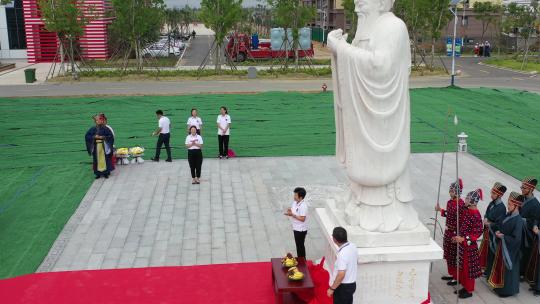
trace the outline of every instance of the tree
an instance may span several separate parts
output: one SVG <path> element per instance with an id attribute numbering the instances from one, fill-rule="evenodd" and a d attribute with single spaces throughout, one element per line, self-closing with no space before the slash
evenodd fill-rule
<path id="1" fill-rule="evenodd" d="M 214 52 L 215 62 L 215 68 L 216 72 L 219 72 L 221 67 L 220 60 L 220 51 L 223 46 L 225 37 L 229 31 L 231 31 L 240 19 L 242 15 L 242 0 L 201 0 L 201 8 L 199 16 L 202 22 L 209 28 L 215 32 Z"/>
<path id="2" fill-rule="evenodd" d="M 39 5 L 42 19 L 45 25 L 47 31 L 56 33 L 59 41 L 59 49 L 61 62 L 60 73 L 64 73 L 64 49 L 67 45 L 68 52 L 67 56 L 70 62 L 71 72 L 74 78 L 76 78 L 74 46 L 74 42 L 78 37 L 82 36 L 84 32 L 83 28 L 90 21 L 88 16 L 91 16 L 92 7 L 85 5 L 82 0 L 39 0 Z M 86 13 L 81 9 L 85 7 Z"/>
<path id="3" fill-rule="evenodd" d="M 346 19 L 351 21 L 351 27 L 348 33 L 348 39 L 352 41 L 352 39 L 354 39 L 356 33 L 358 18 L 357 12 L 356 14 L 355 9 L 355 5 L 354 0 L 343 0 L 342 4 L 344 9 Z"/>
<path id="4" fill-rule="evenodd" d="M 159 36 L 165 15 L 165 6 L 163 0 L 112 0 L 113 14 L 114 20 L 110 28 L 117 37 L 121 37 L 128 43 L 129 48 L 126 54 L 126 58 L 134 49 L 137 60 L 137 68 L 142 69 L 143 63 L 144 49 L 147 43 L 155 41 Z"/>
<path id="5" fill-rule="evenodd" d="M 431 13 L 428 9 L 426 16 L 427 18 L 427 32 L 431 38 L 431 56 L 430 69 L 433 69 L 434 65 L 435 47 L 436 43 L 441 37 L 441 32 L 442 28 L 448 24 L 452 17 L 451 13 L 448 9 L 448 0 L 432 0 L 430 6 Z"/>
<path id="6" fill-rule="evenodd" d="M 473 7 L 473 11 L 476 19 L 481 21 L 482 27 L 482 32 L 480 41 L 484 41 L 484 36 L 486 32 L 489 28 L 489 26 L 497 22 L 499 15 L 498 15 L 501 11 L 501 6 L 497 4 L 490 2 L 475 2 Z"/>
<path id="7" fill-rule="evenodd" d="M 525 44 L 523 52 L 523 58 L 521 67 L 522 71 L 527 65 L 530 46 L 530 40 L 537 29 L 535 27 L 538 21 L 539 16 L 538 12 L 539 6 L 538 0 L 532 0 L 530 6 L 522 5 L 517 5 L 516 3 L 512 3 L 507 6 L 504 23 L 505 30 L 514 32 L 517 36 L 523 39 Z"/>
<path id="8" fill-rule="evenodd" d="M 428 29 L 428 14 L 432 14 L 431 9 L 431 0 L 397 0 L 394 5 L 394 13 L 404 21 L 407 27 L 412 44 L 412 59 L 414 66 L 418 66 L 417 59 L 417 53 L 420 53 L 420 55 L 425 64 L 428 65 L 425 59 L 425 51 L 419 47 L 418 42 L 425 36 Z"/>
<path id="9" fill-rule="evenodd" d="M 274 21 L 277 26 L 283 27 L 285 31 L 286 56 L 288 59 L 288 50 L 287 43 L 289 38 L 286 30 L 291 29 L 292 39 L 293 44 L 292 47 L 295 53 L 295 65 L 297 70 L 299 65 L 298 66 L 299 32 L 299 28 L 304 26 L 316 16 L 316 9 L 312 6 L 304 6 L 301 1 L 295 0 L 268 0 L 269 5 L 273 8 L 274 17 Z"/>

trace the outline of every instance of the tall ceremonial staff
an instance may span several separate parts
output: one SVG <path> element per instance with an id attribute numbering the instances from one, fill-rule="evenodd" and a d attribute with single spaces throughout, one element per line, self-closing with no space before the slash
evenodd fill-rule
<path id="1" fill-rule="evenodd" d="M 450 107 L 445 118 L 446 121 L 445 126 L 443 141 L 443 147 L 441 159 L 440 171 L 438 184 L 437 205 L 438 206 L 440 206 L 440 198 L 442 179 L 442 175 L 443 171 L 445 154 L 447 142 L 448 141 L 447 137 L 448 133 L 448 118 L 450 114 Z M 438 215 L 439 211 L 435 211 L 434 223 L 433 240 L 437 239 L 436 238 L 436 234 L 438 222 Z"/>
<path id="2" fill-rule="evenodd" d="M 459 184 L 459 160 L 458 156 L 459 152 L 459 145 L 456 145 L 456 182 L 457 186 L 456 205 L 456 219 L 457 217 L 456 226 L 456 236 L 459 236 L 460 227 L 459 222 L 460 224 L 460 209 L 459 202 L 461 191 Z M 459 285 L 459 273 L 460 275 L 459 266 L 459 260 L 460 262 L 459 253 L 459 249 L 460 243 L 456 242 L 456 280 Z M 457 138 L 458 130 L 457 132 L 458 119 L 457 115 L 454 115 L 454 125 L 456 138 Z M 456 295 L 456 303 L 459 303 L 459 291 Z"/>

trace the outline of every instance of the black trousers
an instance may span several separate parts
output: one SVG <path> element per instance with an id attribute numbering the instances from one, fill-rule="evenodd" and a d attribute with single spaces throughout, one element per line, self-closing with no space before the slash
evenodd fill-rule
<path id="1" fill-rule="evenodd" d="M 188 162 L 190 167 L 191 173 L 192 178 L 200 178 L 201 174 L 201 170 L 203 159 L 202 151 L 199 149 L 191 149 L 193 150 L 188 150 Z"/>
<path id="2" fill-rule="evenodd" d="M 229 135 L 218 135 L 219 154 L 221 156 L 226 156 L 228 155 L 229 139 Z"/>
<path id="3" fill-rule="evenodd" d="M 356 283 L 351 283 L 345 284 L 343 283 L 338 286 L 334 292 L 333 297 L 333 303 L 336 304 L 352 304 L 353 302 L 353 296 L 356 290 Z"/>
<path id="4" fill-rule="evenodd" d="M 171 160 L 172 159 L 171 154 L 170 143 L 169 145 L 170 139 L 170 133 L 166 133 L 168 134 L 159 134 L 159 135 L 156 148 L 155 159 L 159 160 L 160 156 L 161 148 L 164 144 L 167 154 L 167 160 Z"/>
<path id="5" fill-rule="evenodd" d="M 307 231 L 297 231 L 293 230 L 296 247 L 297 254 L 298 255 L 296 256 L 305 258 L 306 256 L 305 244 L 305 240 L 307 233 Z"/>

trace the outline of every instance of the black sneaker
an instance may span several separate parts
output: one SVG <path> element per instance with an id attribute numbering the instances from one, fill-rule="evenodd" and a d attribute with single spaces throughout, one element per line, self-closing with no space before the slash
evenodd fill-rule
<path id="1" fill-rule="evenodd" d="M 452 286 L 453 286 L 457 285 L 457 281 L 455 280 L 450 280 L 452 281 L 449 281 L 448 280 L 447 285 Z"/>
<path id="2" fill-rule="evenodd" d="M 108 179 L 109 178 L 109 174 L 105 175 L 104 174 L 105 179 Z"/>
<path id="3" fill-rule="evenodd" d="M 462 292 L 461 291 L 458 297 L 462 299 L 468 298 L 473 296 L 473 294 L 466 291 Z"/>
<path id="4" fill-rule="evenodd" d="M 440 278 L 445 281 L 449 281 L 453 279 L 453 277 L 451 276 L 444 276 Z"/>
<path id="5" fill-rule="evenodd" d="M 539 290 L 535 290 L 533 293 L 534 296 L 540 296 L 540 291 Z"/>
<path id="6" fill-rule="evenodd" d="M 100 175 L 96 175 L 95 178 L 95 179 L 99 179 L 100 177 Z"/>
<path id="7" fill-rule="evenodd" d="M 172 162 L 172 159 L 167 159 L 164 161 L 168 162 Z"/>
<path id="8" fill-rule="evenodd" d="M 159 158 L 154 158 L 156 157 L 150 159 L 155 162 L 159 162 Z"/>

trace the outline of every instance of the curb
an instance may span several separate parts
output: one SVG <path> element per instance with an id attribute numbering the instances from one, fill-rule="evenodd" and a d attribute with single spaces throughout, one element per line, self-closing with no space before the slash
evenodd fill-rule
<path id="1" fill-rule="evenodd" d="M 479 62 L 478 65 L 481 65 L 497 69 L 507 71 L 513 72 L 518 74 L 525 75 L 530 77 L 534 77 L 539 74 L 538 73 L 537 71 L 530 72 L 526 72 L 520 71 L 513 69 L 504 67 L 496 66 L 498 65 L 487 64 L 483 62 Z"/>

